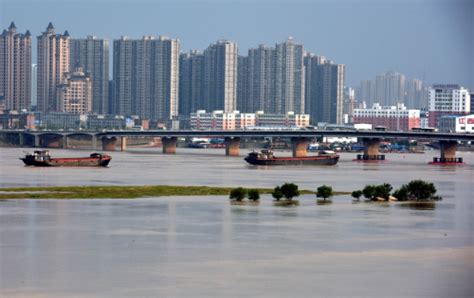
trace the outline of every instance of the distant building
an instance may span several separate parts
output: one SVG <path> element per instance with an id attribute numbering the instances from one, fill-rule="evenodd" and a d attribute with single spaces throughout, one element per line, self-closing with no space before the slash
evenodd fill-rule
<path id="1" fill-rule="evenodd" d="M 354 110 L 356 106 L 355 94 L 355 90 L 353 88 L 349 87 L 344 87 L 344 95 L 343 114 L 345 118 L 344 124 L 345 123 L 352 123 L 353 113 Z"/>
<path id="2" fill-rule="evenodd" d="M 412 79 L 414 80 L 407 81 L 406 84 L 406 89 L 405 104 L 408 108 L 419 109 L 425 108 L 427 107 L 427 103 L 426 98 L 425 89 L 421 80 L 417 79 Z"/>
<path id="3" fill-rule="evenodd" d="M 59 129 L 72 129 L 76 130 L 81 128 L 81 124 L 85 122 L 86 118 L 86 115 L 75 114 L 71 113 L 55 112 L 45 113 L 39 112 L 35 112 L 36 121 L 41 128 L 54 130 Z"/>
<path id="4" fill-rule="evenodd" d="M 86 125 L 87 129 L 93 130 L 112 129 L 124 129 L 125 127 L 125 118 L 124 116 L 114 115 L 100 115 L 92 114 L 94 115 L 89 115 L 87 116 Z"/>
<path id="5" fill-rule="evenodd" d="M 20 111 L 24 109 L 30 110 L 31 98 L 31 33 L 27 30 L 25 34 L 17 33 L 15 24 L 12 21 L 10 25 L 0 36 L 0 99 L 3 99 L 3 109 Z"/>
<path id="6" fill-rule="evenodd" d="M 376 76 L 375 85 L 375 102 L 379 103 L 384 106 L 390 106 L 395 105 L 399 103 L 405 103 L 405 77 L 403 74 L 391 71 Z"/>
<path id="7" fill-rule="evenodd" d="M 237 106 L 236 100 L 237 98 L 237 65 L 238 49 L 236 43 L 228 40 L 218 40 L 215 44 L 211 44 L 204 52 L 204 69 L 203 92 L 203 103 L 198 105 L 207 110 L 222 110 L 227 113 L 234 111 Z"/>
<path id="8" fill-rule="evenodd" d="M 16 111 L 9 111 L 5 113 L 0 113 L 0 130 L 5 129 L 36 129 L 35 116 L 32 112 L 21 112 L 14 110 Z"/>
<path id="9" fill-rule="evenodd" d="M 471 98 L 468 90 L 461 86 L 454 84 L 439 84 L 431 86 L 428 92 L 429 100 L 429 127 L 438 127 L 439 117 L 447 115 L 465 115 L 471 113 Z"/>
<path id="10" fill-rule="evenodd" d="M 343 124 L 343 118 L 344 92 L 345 70 L 345 66 L 341 64 L 335 64 L 321 56 L 315 56 L 311 54 L 307 54 L 305 58 L 306 72 L 306 76 L 307 80 L 306 85 L 306 113 L 310 115 L 313 123 L 323 122 L 337 124 Z"/>
<path id="11" fill-rule="evenodd" d="M 199 110 L 195 113 L 191 113 L 190 118 L 191 130 L 224 130 L 247 129 L 258 127 L 305 127 L 309 125 L 309 115 L 301 114 L 294 114 L 293 112 L 289 112 L 286 114 L 265 114 L 262 110 L 255 113 L 241 113 L 238 111 L 234 111 L 230 113 L 226 113 L 221 110 L 211 112 L 207 112 L 204 110 Z"/>
<path id="12" fill-rule="evenodd" d="M 33 108 L 36 109 L 37 103 L 37 66 L 36 64 L 32 64 L 31 81 L 31 107 L 35 107 Z"/>
<path id="13" fill-rule="evenodd" d="M 204 55 L 196 50 L 192 50 L 189 53 L 181 54 L 179 64 L 179 115 L 187 117 L 194 111 L 204 108 L 203 99 L 203 90 L 204 68 Z"/>
<path id="14" fill-rule="evenodd" d="M 74 71 L 77 67 L 81 67 L 91 78 L 92 82 L 92 112 L 101 114 L 108 113 L 109 107 L 109 100 L 108 95 L 109 89 L 108 85 L 109 81 L 109 41 L 105 39 L 99 39 L 94 36 L 89 36 L 85 39 L 70 39 L 70 72 Z"/>
<path id="15" fill-rule="evenodd" d="M 420 127 L 421 124 L 420 119 L 420 111 L 407 109 L 403 104 L 399 104 L 396 106 L 383 107 L 379 104 L 375 103 L 371 109 L 354 109 L 354 114 L 353 118 L 354 124 L 366 123 L 371 124 L 375 127 L 380 126 L 386 127 L 388 130 L 399 131 L 408 131 L 415 127 Z"/>
<path id="16" fill-rule="evenodd" d="M 136 115 L 143 119 L 148 119 L 164 121 L 169 121 L 178 115 L 179 63 L 179 40 L 161 36 L 157 38 L 150 36 L 146 36 L 139 40 L 132 40 L 125 37 L 114 41 L 114 63 L 113 72 L 115 103 L 115 114 L 127 116 Z"/>
<path id="17" fill-rule="evenodd" d="M 47 30 L 37 37 L 37 45 L 38 49 L 37 58 L 37 110 L 44 112 L 50 112 L 57 111 L 58 106 L 56 93 L 57 89 L 56 86 L 64 81 L 66 75 L 70 69 L 70 39 L 68 31 L 65 31 L 63 35 L 59 34 L 56 34 L 52 23 L 49 23 Z"/>
<path id="18" fill-rule="evenodd" d="M 92 81 L 89 75 L 84 73 L 83 68 L 77 68 L 74 72 L 68 73 L 63 83 L 57 85 L 57 102 L 58 106 L 56 110 L 61 112 L 77 114 L 88 114 L 92 112 L 92 102 L 93 98 L 92 93 Z"/>
<path id="19" fill-rule="evenodd" d="M 474 133 L 474 114 L 462 116 L 450 115 L 440 116 L 438 123 L 439 131 L 443 132 L 466 133 Z"/>

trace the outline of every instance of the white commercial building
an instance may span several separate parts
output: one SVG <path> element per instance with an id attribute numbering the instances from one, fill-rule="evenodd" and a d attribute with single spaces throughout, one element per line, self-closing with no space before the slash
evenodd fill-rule
<path id="1" fill-rule="evenodd" d="M 440 117 L 448 115 L 458 115 L 469 114 L 471 110 L 471 103 L 469 91 L 463 87 L 455 84 L 447 84 L 443 85 L 440 84 L 434 85 L 429 89 L 429 127 L 437 127 Z"/>
<path id="2" fill-rule="evenodd" d="M 474 114 L 470 114 L 472 115 L 461 116 L 449 115 L 440 117 L 439 122 L 439 130 L 443 132 L 467 133 L 474 133 Z"/>

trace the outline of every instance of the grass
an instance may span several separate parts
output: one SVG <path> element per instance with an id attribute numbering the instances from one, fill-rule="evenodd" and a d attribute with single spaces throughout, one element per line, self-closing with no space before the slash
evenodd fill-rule
<path id="1" fill-rule="evenodd" d="M 203 196 L 228 195 L 233 188 L 229 187 L 186 186 L 149 185 L 142 186 L 74 186 L 52 187 L 32 187 L 10 188 L 0 188 L 0 200 L 5 199 L 79 199 L 102 198 L 133 199 L 143 197 L 176 196 Z M 269 194 L 274 190 L 269 188 L 259 188 L 258 191 L 262 194 Z M 307 190 L 302 190 L 301 194 L 314 194 L 314 192 Z M 339 192 L 336 194 L 349 194 L 349 192 Z"/>

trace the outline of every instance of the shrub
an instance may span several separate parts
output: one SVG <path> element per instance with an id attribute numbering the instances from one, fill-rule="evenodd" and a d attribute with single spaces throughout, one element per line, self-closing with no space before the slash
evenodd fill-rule
<path id="1" fill-rule="evenodd" d="M 278 202 L 283 196 L 283 194 L 280 187 L 278 186 L 277 185 L 274 189 L 274 191 L 272 193 L 272 197 L 276 199 Z"/>
<path id="2" fill-rule="evenodd" d="M 231 190 L 229 198 L 238 201 L 242 201 L 245 197 L 247 192 L 244 188 L 240 187 L 236 188 Z"/>
<path id="3" fill-rule="evenodd" d="M 258 201 L 260 199 L 260 195 L 258 190 L 254 189 L 250 189 L 252 190 L 248 190 L 247 195 L 249 200 L 256 201 Z"/>
<path id="4" fill-rule="evenodd" d="M 351 194 L 351 196 L 358 200 L 359 202 L 361 195 L 362 197 L 362 193 L 363 194 L 361 190 L 355 190 L 357 191 L 353 191 Z"/>
<path id="5" fill-rule="evenodd" d="M 436 189 L 433 183 L 429 183 L 422 180 L 411 180 L 407 185 L 407 189 L 410 197 L 412 197 L 418 201 L 421 200 L 426 200 L 430 199 L 435 195 L 437 190 Z"/>
<path id="6" fill-rule="evenodd" d="M 298 197 L 300 194 L 299 190 L 297 185 L 292 183 L 284 183 L 280 188 L 281 192 L 283 195 L 287 200 L 291 200 L 294 197 Z"/>
<path id="7" fill-rule="evenodd" d="M 392 187 L 390 184 L 386 183 L 383 184 L 375 186 L 374 191 L 374 197 L 376 198 L 378 197 L 383 198 L 386 200 L 388 200 L 390 195 L 391 189 L 392 191 Z"/>
<path id="8" fill-rule="evenodd" d="M 402 185 L 401 187 L 393 192 L 393 196 L 396 198 L 400 201 L 404 201 L 408 200 L 408 189 L 406 185 Z"/>
<path id="9" fill-rule="evenodd" d="M 322 197 L 325 200 L 333 195 L 333 190 L 331 186 L 323 185 L 317 188 L 316 196 L 318 197 Z"/>
<path id="10" fill-rule="evenodd" d="M 363 196 L 368 199 L 371 200 L 373 200 L 375 197 L 375 186 L 373 185 L 366 185 L 362 191 Z"/>

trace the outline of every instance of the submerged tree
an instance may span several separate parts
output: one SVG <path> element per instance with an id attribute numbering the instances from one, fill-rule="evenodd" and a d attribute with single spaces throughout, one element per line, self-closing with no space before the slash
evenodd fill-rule
<path id="1" fill-rule="evenodd" d="M 382 198 L 386 200 L 388 200 L 389 199 L 392 188 L 391 184 L 385 183 L 380 185 L 375 186 L 374 193 L 374 197 L 377 198 Z"/>
<path id="2" fill-rule="evenodd" d="M 231 190 L 229 198 L 233 200 L 240 201 L 242 201 L 245 197 L 247 193 L 247 192 L 244 188 L 240 187 L 236 188 Z"/>
<path id="3" fill-rule="evenodd" d="M 331 186 L 323 185 L 317 188 L 316 196 L 319 197 L 323 198 L 325 200 L 330 197 L 333 196 L 333 190 Z"/>
<path id="4" fill-rule="evenodd" d="M 247 195 L 249 200 L 256 201 L 258 201 L 260 199 L 260 195 L 258 190 L 256 189 L 250 189 L 252 190 L 248 190 Z"/>
<path id="5" fill-rule="evenodd" d="M 293 183 L 284 183 L 280 188 L 281 192 L 286 199 L 288 200 L 292 200 L 293 197 L 298 197 L 300 194 L 299 190 L 297 185 Z"/>
<path id="6" fill-rule="evenodd" d="M 355 199 L 359 201 L 361 196 L 363 195 L 361 194 L 363 194 L 361 190 L 355 190 L 357 191 L 353 191 L 351 194 L 351 196 L 355 198 Z"/>
<path id="7" fill-rule="evenodd" d="M 274 191 L 272 193 L 272 197 L 276 199 L 278 202 L 283 196 L 283 194 L 280 187 L 278 186 L 277 185 L 274 189 Z"/>
<path id="8" fill-rule="evenodd" d="M 362 191 L 363 196 L 367 199 L 370 200 L 374 200 L 375 198 L 375 186 L 373 185 L 366 185 Z"/>
<path id="9" fill-rule="evenodd" d="M 409 195 L 415 199 L 419 201 L 420 200 L 426 200 L 430 199 L 435 195 L 437 191 L 436 188 L 433 183 L 429 183 L 422 180 L 413 180 L 408 183 L 407 187 Z"/>

